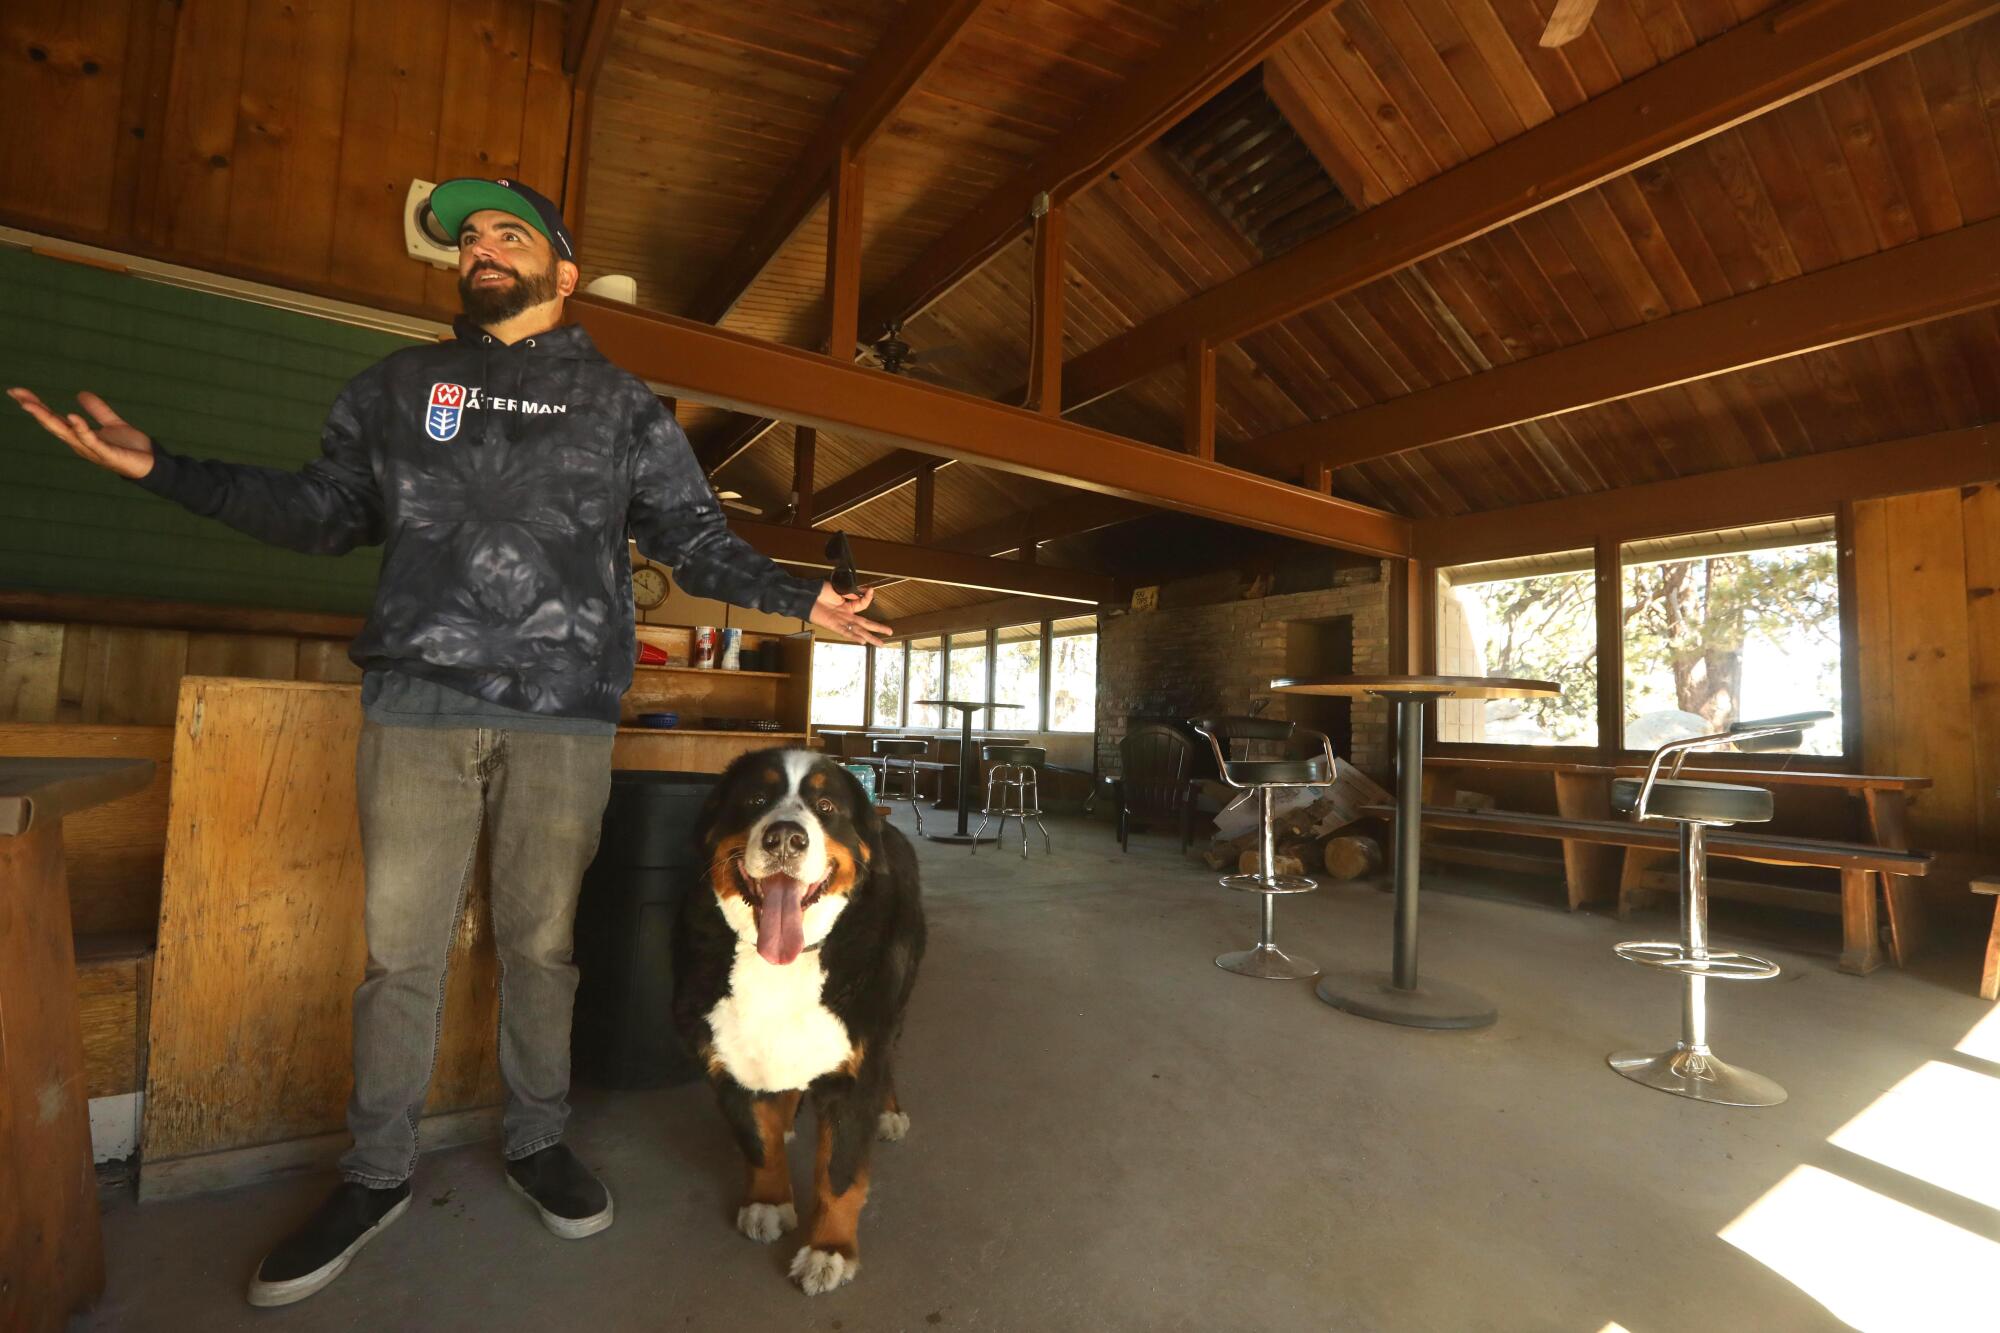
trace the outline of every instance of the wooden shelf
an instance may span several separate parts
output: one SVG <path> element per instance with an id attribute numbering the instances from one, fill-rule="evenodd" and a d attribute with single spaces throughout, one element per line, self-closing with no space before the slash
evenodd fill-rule
<path id="1" fill-rule="evenodd" d="M 719 668 L 700 668 L 688 666 L 665 666 L 640 664 L 635 666 L 635 673 L 641 672 L 696 675 L 711 678 L 735 678 L 790 679 L 793 673 L 746 670 L 727 670 Z"/>

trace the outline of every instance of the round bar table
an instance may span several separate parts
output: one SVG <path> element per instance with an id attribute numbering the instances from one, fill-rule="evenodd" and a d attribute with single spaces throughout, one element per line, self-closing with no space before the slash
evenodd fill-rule
<path id="1" fill-rule="evenodd" d="M 1387 973 L 1375 971 L 1325 973 L 1315 989 L 1321 1001 L 1359 1016 L 1410 1026 L 1434 1028 L 1478 1028 L 1494 1023 L 1498 1013 L 1492 1003 L 1470 988 L 1434 979 L 1419 983 L 1417 963 L 1420 825 L 1422 798 L 1424 705 L 1439 699 L 1549 698 L 1559 695 L 1559 688 L 1551 682 L 1502 678 L 1386 675 L 1273 679 L 1269 685 L 1276 692 L 1321 696 L 1380 698 L 1396 704 L 1399 742 L 1395 831 L 1395 898 L 1392 969 Z"/>
<path id="2" fill-rule="evenodd" d="M 977 774 L 977 763 L 973 756 L 972 719 L 974 713 L 987 709 L 1020 709 L 1024 705 L 995 702 L 979 702 L 928 699 L 913 701 L 921 706 L 955 709 L 961 713 L 961 731 L 957 803 L 958 817 L 956 831 L 951 833 L 933 833 L 925 835 L 932 840 L 957 845 L 997 841 L 997 835 L 981 838 L 968 831 L 968 817 L 972 802 L 972 786 Z"/>

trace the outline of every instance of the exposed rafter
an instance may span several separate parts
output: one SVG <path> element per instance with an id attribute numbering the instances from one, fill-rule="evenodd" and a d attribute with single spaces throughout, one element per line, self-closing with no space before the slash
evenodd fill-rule
<path id="1" fill-rule="evenodd" d="M 1236 460 L 1279 471 L 1313 463 L 1339 467 L 1555 415 L 1856 340 L 2000 303 L 2000 219 L 1943 234 L 1428 389 L 1255 440 L 1236 451 Z"/>
<path id="2" fill-rule="evenodd" d="M 857 571 L 864 576 L 905 578 L 973 589 L 1050 598 L 1069 603 L 1096 604 L 1113 596 L 1113 581 L 1100 574 L 977 556 L 938 548 L 852 536 L 849 540 Z M 832 568 L 832 561 L 825 555 L 826 533 L 732 517 L 730 527 L 768 557 L 782 563 L 816 569 Z"/>
<path id="3" fill-rule="evenodd" d="M 1028 411 L 684 320 L 593 297 L 574 298 L 570 309 L 607 358 L 667 393 L 808 425 L 843 436 L 967 461 L 1019 475 L 1169 508 L 1318 543 L 1379 555 L 1405 555 L 1410 523 L 1400 516 Z"/>
<path id="4" fill-rule="evenodd" d="M 1233 341 L 1642 166 L 2000 10 L 2000 0 L 1811 0 L 1749 21 L 1565 113 L 1161 314 L 1071 360 L 1064 369 L 1065 409 L 1074 410 L 1175 361 L 1197 340 Z"/>
<path id="5" fill-rule="evenodd" d="M 911 450 L 897 450 L 861 467 L 820 489 L 813 507 L 812 522 L 816 525 L 833 521 L 862 506 L 891 493 L 912 482 L 926 469 L 940 469 L 951 465 L 951 460 L 939 460 L 931 455 Z"/>
<path id="6" fill-rule="evenodd" d="M 1425 562 L 1438 565 L 1495 559 L 1592 545 L 1597 541 L 1642 539 L 1702 528 L 1727 528 L 1826 514 L 1845 502 L 2000 481 L 2000 426 L 1989 425 L 1918 436 L 1527 505 L 1418 522 L 1415 529 L 1417 553 Z"/>
<path id="7" fill-rule="evenodd" d="M 587 175 L 595 85 L 609 48 L 611 31 L 621 9 L 620 0 L 571 0 L 566 20 L 563 68 L 573 81 L 564 177 L 562 184 L 562 208 L 567 225 L 577 238 L 584 234 Z"/>
<path id="8" fill-rule="evenodd" d="M 893 641 L 942 633 L 1028 623 L 1080 614 L 1080 607 L 1044 598 L 1016 596 L 969 604 L 906 616 L 897 616 Z"/>
<path id="9" fill-rule="evenodd" d="M 1036 197 L 1045 193 L 1056 206 L 1101 178 L 1263 58 L 1275 46 L 1339 0 L 1212 0 L 1143 68 L 1100 101 L 1038 159 L 999 186 L 865 305 L 860 336 L 871 342 L 888 327 L 922 311 L 981 266 L 1029 224 Z"/>
<path id="10" fill-rule="evenodd" d="M 778 187 L 752 215 L 754 222 L 691 308 L 693 317 L 715 324 L 725 318 L 826 195 L 840 157 L 857 157 L 928 73 L 951 51 L 986 0 L 932 0 L 929 4 L 908 6 L 898 11 L 881 43 L 838 98 L 818 132 L 784 174 Z"/>

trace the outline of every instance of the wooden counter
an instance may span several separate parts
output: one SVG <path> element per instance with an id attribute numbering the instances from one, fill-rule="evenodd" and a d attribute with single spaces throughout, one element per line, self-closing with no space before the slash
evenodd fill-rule
<path id="1" fill-rule="evenodd" d="M 63 818 L 145 788 L 154 766 L 145 760 L 53 758 L 0 759 L 0 1179 L 5 1181 L 5 1198 L 0 1200 L 0 1328 L 35 1333 L 63 1328 L 72 1312 L 92 1304 L 103 1287 L 104 1268 L 91 1146 L 62 835 Z"/>

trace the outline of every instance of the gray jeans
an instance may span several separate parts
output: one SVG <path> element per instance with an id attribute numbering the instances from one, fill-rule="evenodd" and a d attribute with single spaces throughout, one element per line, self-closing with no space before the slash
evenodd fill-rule
<path id="1" fill-rule="evenodd" d="M 573 928 L 580 878 L 595 852 L 610 786 L 611 737 L 500 729 L 398 727 L 365 722 L 358 750 L 356 778 L 366 882 L 367 971 L 354 997 L 353 1090 L 347 1119 L 355 1144 L 340 1162 L 342 1177 L 379 1188 L 407 1180 L 417 1163 L 417 1127 L 433 1071 L 443 1008 L 447 962 L 483 826 L 488 840 L 492 924 L 500 965 L 499 1066 L 505 1086 L 504 1153 L 514 1160 L 560 1140 L 568 1113 L 571 1025 L 577 973 L 572 961 Z"/>

